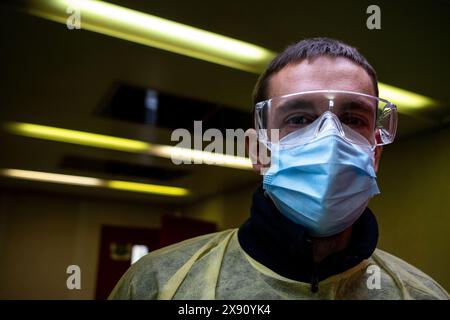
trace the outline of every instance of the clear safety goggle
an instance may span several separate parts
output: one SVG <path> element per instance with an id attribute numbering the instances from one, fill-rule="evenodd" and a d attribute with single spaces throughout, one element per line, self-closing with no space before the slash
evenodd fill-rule
<path id="1" fill-rule="evenodd" d="M 319 90 L 295 93 L 276 97 L 257 103 L 255 107 L 255 127 L 258 134 L 258 140 L 270 148 L 271 144 L 276 143 L 282 147 L 289 147 L 310 142 L 317 136 L 322 127 L 321 123 L 327 121 L 334 121 L 341 136 L 351 143 L 373 147 L 392 143 L 395 137 L 397 126 L 397 109 L 394 104 L 384 99 L 369 95 L 356 92 L 337 90 Z"/>

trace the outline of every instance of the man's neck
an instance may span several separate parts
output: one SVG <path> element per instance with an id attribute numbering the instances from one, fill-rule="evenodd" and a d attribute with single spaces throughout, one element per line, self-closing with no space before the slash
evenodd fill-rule
<path id="1" fill-rule="evenodd" d="M 328 256 L 336 252 L 338 252 L 346 248 L 349 244 L 352 232 L 352 226 L 351 226 L 340 233 L 329 237 L 317 238 L 312 238 L 312 242 L 313 258 L 314 263 L 319 263 Z"/>

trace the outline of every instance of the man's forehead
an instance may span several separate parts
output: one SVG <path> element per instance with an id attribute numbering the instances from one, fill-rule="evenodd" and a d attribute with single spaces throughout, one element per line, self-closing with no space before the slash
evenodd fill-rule
<path id="1" fill-rule="evenodd" d="M 371 95 L 375 95 L 374 88 L 372 80 L 366 71 L 362 67 L 343 57 L 328 57 L 324 56 L 309 60 L 304 60 L 300 63 L 288 65 L 284 68 L 272 76 L 269 82 L 268 95 L 269 98 L 299 92 L 317 90 L 341 90 L 352 91 Z"/>

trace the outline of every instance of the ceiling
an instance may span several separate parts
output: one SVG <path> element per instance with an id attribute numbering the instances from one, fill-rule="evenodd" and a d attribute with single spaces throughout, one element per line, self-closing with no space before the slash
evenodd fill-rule
<path id="1" fill-rule="evenodd" d="M 14 1 L 2 7 L 0 15 L 1 51 L 0 122 L 15 121 L 28 122 L 147 141 L 153 143 L 170 144 L 170 130 L 100 117 L 98 111 L 106 96 L 117 82 L 158 89 L 178 95 L 229 106 L 251 114 L 251 92 L 258 75 L 83 30 L 68 30 L 64 25 L 25 14 L 18 10 Z M 436 112 L 424 112 L 409 116 L 401 115 L 399 125 L 399 139 L 404 139 L 420 132 L 446 125 L 450 118 L 450 81 L 448 77 L 450 73 L 450 4 L 446 1 L 419 2 L 414 4 L 410 1 L 377 1 L 381 9 L 382 30 L 367 30 L 366 25 L 368 1 L 209 1 L 193 0 L 135 1 L 115 0 L 110 2 L 258 45 L 279 53 L 287 44 L 307 37 L 325 36 L 338 38 L 359 48 L 377 70 L 380 81 L 436 99 L 441 103 Z M 176 166 L 169 160 L 140 154 L 135 154 L 15 136 L 0 130 L 0 168 L 12 168 L 162 184 L 185 187 L 193 191 L 191 197 L 173 198 L 126 192 L 70 186 L 65 186 L 0 178 L 0 184 L 7 188 L 26 188 L 34 190 L 49 190 L 83 195 L 171 204 L 197 201 L 205 197 L 257 183 L 259 177 L 251 171 L 204 165 Z M 116 176 L 79 169 L 64 168 L 62 164 L 66 156 L 74 156 L 123 162 L 131 165 L 154 166 L 171 170 L 183 170 L 187 173 L 178 178 L 166 181 L 144 176 L 140 177 L 123 175 Z"/>

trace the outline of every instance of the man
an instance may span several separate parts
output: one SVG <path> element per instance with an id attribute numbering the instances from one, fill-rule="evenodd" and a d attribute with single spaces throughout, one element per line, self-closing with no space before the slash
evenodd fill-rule
<path id="1" fill-rule="evenodd" d="M 325 38 L 315 38 L 301 41 L 289 47 L 275 58 L 260 78 L 254 92 L 256 130 L 248 132 L 249 136 L 257 137 L 259 144 L 270 151 L 270 163 L 265 163 L 257 153 L 250 152 L 255 171 L 263 174 L 263 184 L 254 192 L 250 218 L 238 229 L 201 236 L 152 252 L 133 265 L 121 279 L 111 294 L 110 299 L 449 299 L 447 292 L 428 276 L 400 259 L 377 249 L 378 229 L 375 217 L 367 207 L 370 198 L 379 193 L 375 177 L 383 145 L 392 142 L 396 128 L 396 107 L 388 101 L 379 98 L 376 72 L 356 49 L 336 40 Z"/>

